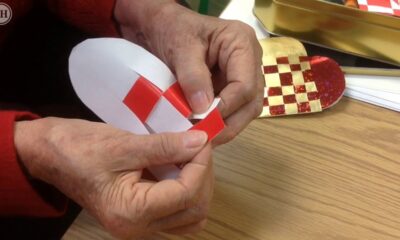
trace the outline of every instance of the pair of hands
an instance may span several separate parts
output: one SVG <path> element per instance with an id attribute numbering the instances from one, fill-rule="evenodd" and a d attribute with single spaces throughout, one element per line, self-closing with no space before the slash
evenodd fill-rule
<path id="1" fill-rule="evenodd" d="M 55 186 L 90 212 L 115 236 L 126 239 L 143 236 L 153 232 L 162 231 L 179 234 L 195 232 L 204 227 L 212 194 L 214 177 L 212 169 L 211 144 L 207 143 L 206 133 L 195 131 L 180 133 L 166 133 L 147 136 L 140 136 L 125 132 L 104 124 L 77 120 L 47 118 L 29 122 L 16 123 L 15 140 L 17 151 L 22 162 L 31 175 Z M 197 14 L 169 0 L 150 1 L 116 0 L 115 17 L 123 37 L 140 44 L 164 61 L 175 74 L 193 110 L 198 113 L 206 110 L 216 94 L 222 98 L 219 107 L 227 126 L 222 134 L 213 141 L 213 145 L 219 145 L 232 139 L 253 119 L 258 116 L 262 108 L 263 90 L 263 79 L 260 67 L 262 52 L 252 29 L 246 25 L 238 22 L 222 20 Z M 178 179 L 154 182 L 143 179 L 143 169 L 156 165 L 186 163 Z"/>

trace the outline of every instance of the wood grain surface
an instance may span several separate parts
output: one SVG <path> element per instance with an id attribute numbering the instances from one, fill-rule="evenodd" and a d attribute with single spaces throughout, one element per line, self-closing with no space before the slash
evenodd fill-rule
<path id="1" fill-rule="evenodd" d="M 199 234 L 181 237 L 161 234 L 145 238 L 149 240 L 169 239 L 230 240 L 256 239 L 261 240 L 300 240 L 304 239 L 345 240 L 357 239 L 368 240 L 400 240 L 400 114 L 392 111 L 344 98 L 336 107 L 317 114 L 254 120 L 245 131 L 233 141 L 215 150 L 214 159 L 216 178 L 215 194 L 207 228 Z M 86 212 L 82 212 L 65 235 L 64 240 L 79 239 L 112 239 Z"/>

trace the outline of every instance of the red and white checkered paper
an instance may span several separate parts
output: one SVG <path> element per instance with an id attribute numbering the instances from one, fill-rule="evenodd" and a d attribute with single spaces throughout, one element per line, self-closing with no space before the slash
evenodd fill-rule
<path id="1" fill-rule="evenodd" d="M 224 127 L 224 123 L 217 107 L 219 100 L 215 100 L 207 112 L 203 114 L 193 114 L 178 83 L 171 72 L 165 64 L 144 49 L 126 40 L 113 38 L 88 39 L 74 48 L 69 59 L 69 70 L 71 81 L 76 92 L 83 102 L 104 121 L 116 127 L 138 134 L 145 134 L 167 132 L 179 132 L 193 129 L 205 131 L 208 135 L 210 142 Z M 180 170 L 174 166 L 163 166 L 149 169 L 158 179 L 176 178 Z M 193 124 L 191 120 L 199 121 Z"/>
<path id="2" fill-rule="evenodd" d="M 289 57 L 280 57 L 276 58 L 272 57 L 264 57 L 263 62 L 264 66 L 263 68 L 265 80 L 264 105 L 263 111 L 260 117 L 265 117 L 287 115 L 322 111 L 319 93 L 316 84 L 314 80 L 309 57 L 305 56 L 293 56 Z"/>
<path id="3" fill-rule="evenodd" d="M 386 14 L 400 17 L 400 2 L 397 0 L 358 0 L 359 8 L 362 10 L 368 11 L 370 12 Z"/>

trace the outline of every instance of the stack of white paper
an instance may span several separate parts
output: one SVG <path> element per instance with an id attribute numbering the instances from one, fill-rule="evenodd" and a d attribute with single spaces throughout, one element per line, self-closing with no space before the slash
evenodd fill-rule
<path id="1" fill-rule="evenodd" d="M 354 75 L 346 74 L 346 87 L 345 96 L 353 98 L 373 104 L 397 111 L 400 111 L 400 76 L 396 77 L 377 76 L 359 75 Z"/>

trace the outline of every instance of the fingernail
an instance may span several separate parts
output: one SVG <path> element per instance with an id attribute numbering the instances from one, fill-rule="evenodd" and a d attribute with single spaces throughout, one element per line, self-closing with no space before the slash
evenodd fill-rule
<path id="1" fill-rule="evenodd" d="M 204 145 L 207 141 L 208 137 L 206 133 L 202 131 L 187 131 L 183 138 L 185 148 L 196 148 Z"/>
<path id="2" fill-rule="evenodd" d="M 190 96 L 190 103 L 193 110 L 197 113 L 201 113 L 205 112 L 208 108 L 209 104 L 209 101 L 207 95 L 204 91 L 199 91 Z"/>

